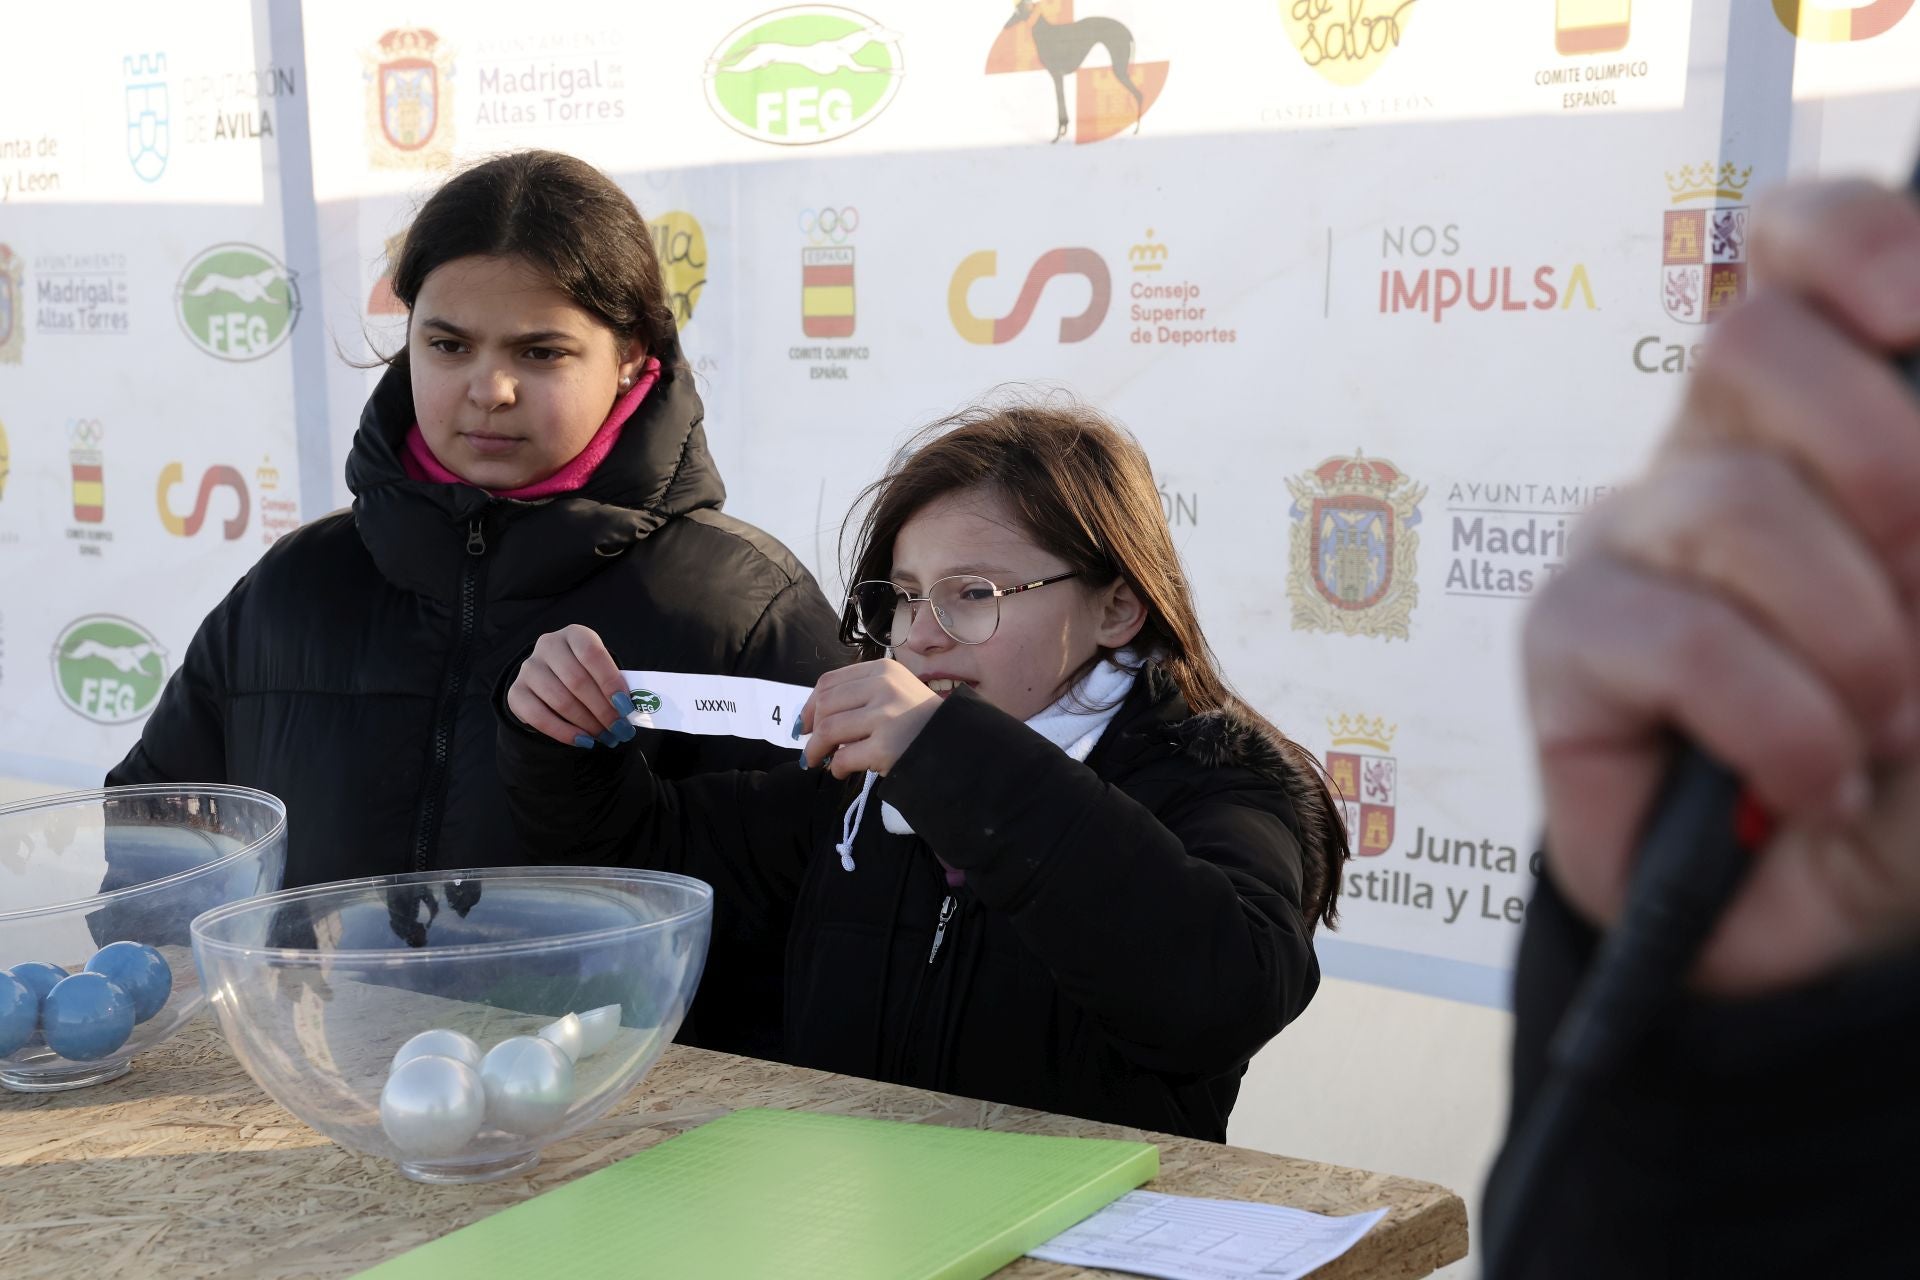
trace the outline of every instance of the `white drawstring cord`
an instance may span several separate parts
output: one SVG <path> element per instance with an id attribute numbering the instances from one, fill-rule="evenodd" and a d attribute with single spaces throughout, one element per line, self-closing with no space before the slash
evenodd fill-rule
<path id="1" fill-rule="evenodd" d="M 845 871 L 851 872 L 856 868 L 852 854 L 853 840 L 866 810 L 869 797 L 877 777 L 874 772 L 868 770 L 859 795 L 843 817 L 843 837 L 835 847 Z"/>
<path id="2" fill-rule="evenodd" d="M 851 872 L 855 870 L 855 862 L 852 854 L 853 844 L 878 775 L 872 771 L 867 770 L 859 795 L 843 816 L 843 837 L 835 847 L 844 871 Z M 888 659 L 893 659 L 893 650 L 890 645 L 885 647 L 884 656 Z"/>

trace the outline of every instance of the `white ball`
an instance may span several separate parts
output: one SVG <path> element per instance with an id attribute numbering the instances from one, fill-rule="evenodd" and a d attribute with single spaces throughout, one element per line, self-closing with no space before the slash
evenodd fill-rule
<path id="1" fill-rule="evenodd" d="M 583 1042 L 582 1055 L 590 1055 L 607 1046 L 615 1037 L 621 1026 L 622 1007 L 616 1003 L 593 1009 L 577 1015 L 583 1027 Z"/>
<path id="2" fill-rule="evenodd" d="M 521 1036 L 504 1040 L 485 1055 L 479 1073 L 484 1090 L 487 1122 L 501 1129 L 525 1136 L 539 1135 L 559 1125 L 571 1103 L 573 1091 L 573 1063 L 557 1045 L 537 1037 Z"/>
<path id="3" fill-rule="evenodd" d="M 571 1061 L 578 1061 L 584 1053 L 585 1028 L 580 1016 L 570 1013 L 537 1031 L 538 1037 L 553 1044 L 564 1052 Z"/>
<path id="4" fill-rule="evenodd" d="M 464 1034 L 449 1029 L 435 1029 L 419 1033 L 407 1041 L 395 1054 L 389 1068 L 390 1074 L 408 1061 L 423 1056 L 443 1056 L 462 1062 L 477 1071 L 482 1060 L 482 1053 L 476 1042 Z"/>
<path id="5" fill-rule="evenodd" d="M 416 1158 L 445 1157 L 461 1152 L 477 1133 L 486 1114 L 486 1094 L 479 1074 L 467 1063 L 448 1057 L 427 1054 L 402 1063 L 390 1076 L 381 1093 L 380 1108 L 382 1127 L 404 1157 Z"/>

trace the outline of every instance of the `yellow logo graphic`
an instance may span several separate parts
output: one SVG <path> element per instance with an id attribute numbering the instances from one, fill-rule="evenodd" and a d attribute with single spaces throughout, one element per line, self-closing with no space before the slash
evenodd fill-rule
<path id="1" fill-rule="evenodd" d="M 1783 25 L 1802 40 L 1825 43 L 1841 43 L 1863 41 L 1883 34 L 1901 21 L 1913 7 L 1914 0 L 1773 0 L 1773 8 Z"/>
<path id="2" fill-rule="evenodd" d="M 669 211 L 648 221 L 678 329 L 683 329 L 692 319 L 707 278 L 708 247 L 701 224 L 692 214 L 684 211 Z"/>
<path id="3" fill-rule="evenodd" d="M 1305 62 L 1330 81 L 1343 86 L 1357 85 L 1371 77 L 1399 44 L 1418 0 L 1279 0 L 1287 34 Z"/>
<path id="4" fill-rule="evenodd" d="M 1131 269 L 1138 273 L 1157 273 L 1163 269 L 1169 254 L 1168 247 L 1163 243 L 1156 242 L 1154 229 L 1148 227 L 1145 241 L 1131 246 L 1128 253 Z"/>

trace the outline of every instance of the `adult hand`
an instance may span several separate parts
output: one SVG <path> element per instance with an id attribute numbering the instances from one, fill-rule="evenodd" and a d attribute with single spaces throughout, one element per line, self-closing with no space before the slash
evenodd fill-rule
<path id="1" fill-rule="evenodd" d="M 1778 832 L 1707 945 L 1696 980 L 1712 992 L 1752 993 L 1803 982 L 1882 950 L 1920 941 L 1920 617 L 1920 408 L 1892 358 L 1920 346 L 1920 209 L 1906 194 L 1855 182 L 1786 189 L 1759 204 L 1752 223 L 1751 266 L 1762 287 L 1715 326 L 1675 424 L 1645 477 L 1588 516 L 1567 567 L 1541 591 L 1525 627 L 1525 676 L 1546 802 L 1550 870 L 1573 907 L 1598 923 L 1611 923 L 1624 903 L 1632 853 L 1679 730 L 1731 768 L 1779 819 Z"/>

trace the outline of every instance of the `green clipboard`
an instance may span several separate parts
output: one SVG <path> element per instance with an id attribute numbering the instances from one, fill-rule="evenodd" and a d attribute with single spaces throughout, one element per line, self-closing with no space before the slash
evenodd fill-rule
<path id="1" fill-rule="evenodd" d="M 538 1276 L 751 1280 L 761 1276 L 798 1280 L 977 1280 L 1070 1227 L 1158 1173 L 1158 1150 L 1153 1144 L 989 1132 L 804 1112 L 740 1110 L 362 1272 L 368 1280 L 525 1280 Z"/>

